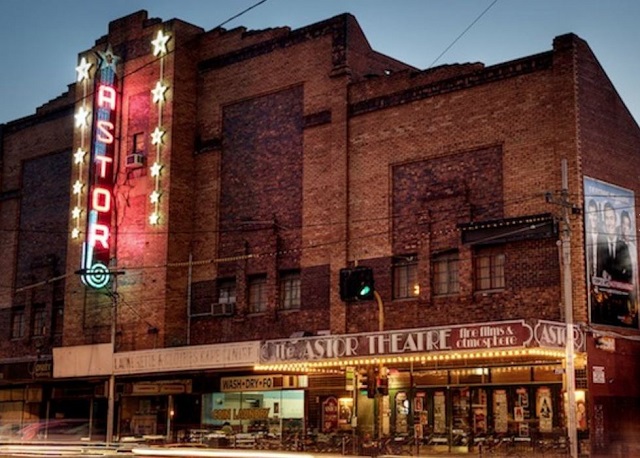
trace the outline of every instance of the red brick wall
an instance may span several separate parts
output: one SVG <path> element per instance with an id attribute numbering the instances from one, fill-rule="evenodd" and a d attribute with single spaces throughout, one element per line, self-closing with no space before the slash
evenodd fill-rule
<path id="1" fill-rule="evenodd" d="M 299 250 L 302 221 L 302 107 L 303 88 L 298 86 L 291 89 L 228 106 L 224 111 L 221 179 L 222 185 L 219 203 L 220 207 L 220 236 L 219 257 L 227 257 L 247 253 L 269 253 L 272 248 L 268 241 L 266 247 L 258 241 L 245 247 L 244 240 L 277 236 L 280 250 Z"/>
<path id="2" fill-rule="evenodd" d="M 0 126 L 0 245 L 1 249 L 0 282 L 0 357 L 18 357 L 35 354 L 36 348 L 44 354 L 50 353 L 51 340 L 43 338 L 10 340 L 12 306 L 23 306 L 25 313 L 26 337 L 31 335 L 32 304 L 45 304 L 47 320 L 51 318 L 52 303 L 56 300 L 61 300 L 65 279 L 59 277 L 66 272 L 66 246 L 70 192 L 70 147 L 73 129 L 68 124 L 71 114 L 70 104 L 73 98 L 73 87 L 72 90 L 38 109 L 38 113 Z M 35 286 L 41 282 L 59 278 L 47 284 Z M 29 287 L 17 293 L 16 287 Z"/>
<path id="3" fill-rule="evenodd" d="M 561 158 L 574 154 L 571 126 L 573 121 L 572 59 L 546 53 L 497 66 L 460 68 L 440 80 L 417 77 L 402 90 L 397 81 L 408 81 L 404 75 L 398 75 L 389 83 L 375 81 L 352 87 L 349 163 L 351 240 L 349 258 L 362 260 L 412 253 L 418 253 L 421 293 L 417 300 L 391 301 L 389 276 L 376 272 L 376 285 L 386 297 L 386 326 L 395 328 L 529 317 L 561 319 L 560 269 L 555 239 L 512 243 L 506 246 L 506 287 L 504 291 L 481 295 L 473 292 L 473 248 L 463 245 L 456 224 L 550 212 L 559 215 L 559 209 L 545 202 L 543 192 L 559 190 Z M 460 250 L 461 294 L 453 297 L 433 298 L 430 292 L 430 260 L 432 253 L 452 248 Z M 349 326 L 355 330 L 368 326 L 364 319 Z M 371 319 L 375 311 L 372 303 L 367 317 Z M 380 95 L 374 96 L 376 86 L 380 87 Z"/>
<path id="4" fill-rule="evenodd" d="M 377 329 L 376 303 L 345 305 L 338 297 L 338 271 L 355 262 L 372 266 L 385 307 L 387 329 L 528 317 L 561 319 L 560 269 L 555 238 L 512 242 L 506 246 L 507 288 L 485 295 L 473 293 L 473 247 L 463 244 L 458 224 L 546 213 L 560 216 L 560 208 L 545 201 L 544 194 L 561 189 L 560 160 L 568 159 L 571 198 L 580 201 L 582 173 L 640 192 L 631 167 L 638 168 L 639 131 L 585 44 L 572 35 L 556 38 L 552 51 L 490 67 L 479 64 L 452 65 L 422 72 L 372 51 L 353 17 L 346 14 L 296 31 L 285 28 L 250 33 L 243 29 L 207 32 L 176 20 L 162 25 L 174 33 L 164 68 L 169 87 L 164 123 L 169 128 L 164 152 L 162 226 L 148 226 L 150 177 L 142 171 L 130 173 L 121 168 L 118 177 L 118 266 L 128 271 L 119 280 L 118 344 L 120 351 L 186 344 L 189 282 L 194 282 L 193 301 L 214 299 L 216 278 L 236 276 L 239 314 L 229 318 L 205 317 L 192 319 L 191 344 L 284 337 L 298 331 L 358 332 Z M 134 132 L 151 132 L 157 120 L 156 107 L 144 100 L 158 77 L 158 64 L 151 55 L 149 41 L 161 24 L 141 13 L 111 23 L 109 35 L 97 43 L 100 50 L 109 42 L 126 58 L 120 160 L 129 152 Z M 66 345 L 108 340 L 110 299 L 91 293 L 86 299 L 75 294 L 82 288 L 76 277 L 68 281 Z M 35 151 L 35 144 L 71 145 L 72 117 L 5 139 L 2 192 L 19 188 L 19 174 L 6 173 Z M 460 295 L 434 299 L 430 284 L 431 254 L 448 249 L 460 251 Z M 417 253 L 422 293 L 415 300 L 391 300 L 391 262 L 393 255 Z M 302 310 L 277 313 L 277 272 L 299 267 L 302 277 Z M 586 321 L 580 216 L 571 218 L 575 319 Z M 256 273 L 267 273 L 270 309 L 260 316 L 246 317 L 246 276 Z M 17 228 L 18 206 L 12 198 L 1 202 L 3 228 Z M 77 245 L 70 241 L 67 271 L 79 266 Z M 12 284 L 13 270 L 0 266 L 0 282 Z M 254 258 L 223 261 L 227 257 L 250 254 Z M 16 253 L 17 240 L 5 237 L 8 246 Z"/>
<path id="5" fill-rule="evenodd" d="M 610 183 L 634 191 L 637 200 L 640 193 L 640 185 L 637 172 L 640 168 L 640 130 L 594 55 L 585 42 L 574 37 L 575 46 L 576 74 L 576 102 L 578 113 L 576 125 L 579 135 L 579 158 L 580 170 L 583 175 Z M 586 302 L 584 257 L 579 255 L 574 264 L 574 278 L 579 280 L 579 287 L 574 292 L 580 303 Z M 573 189 L 581 190 L 573 198 L 583 209 L 582 184 L 580 180 Z M 574 231 L 575 241 L 582 246 L 584 230 L 581 225 Z M 635 227 L 638 227 L 640 213 L 636 207 L 635 212 L 636 216 Z"/>

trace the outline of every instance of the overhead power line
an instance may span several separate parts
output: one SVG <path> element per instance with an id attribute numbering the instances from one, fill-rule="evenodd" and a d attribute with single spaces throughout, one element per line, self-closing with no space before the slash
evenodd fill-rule
<path id="1" fill-rule="evenodd" d="M 432 68 L 446 52 L 454 46 L 458 40 L 462 38 L 484 15 L 486 13 L 496 4 L 498 0 L 494 0 L 469 26 L 443 51 L 429 66 L 428 69 Z"/>
<path id="2" fill-rule="evenodd" d="M 243 15 L 249 11 L 266 2 L 268 0 L 260 0 L 258 2 L 235 15 L 218 25 L 216 28 L 222 27 L 224 25 L 239 17 Z"/>

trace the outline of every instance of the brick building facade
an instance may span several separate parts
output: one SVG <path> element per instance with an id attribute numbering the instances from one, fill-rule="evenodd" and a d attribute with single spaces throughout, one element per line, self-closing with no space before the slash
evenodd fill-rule
<path id="1" fill-rule="evenodd" d="M 79 56 L 78 81 L 64 94 L 27 117 L 0 126 L 0 241 L 6 260 L 0 267 L 2 398 L 3 420 L 44 418 L 47 405 L 55 415 L 107 421 L 106 438 L 159 433 L 175 441 L 191 429 L 213 428 L 227 418 L 246 435 L 267 428 L 282 435 L 298 429 L 385 434 L 416 434 L 424 445 L 459 451 L 493 431 L 531 440 L 553 436 L 567 428 L 564 406 L 566 350 L 563 336 L 567 284 L 573 305 L 577 399 L 588 413 L 574 410 L 582 452 L 610 450 L 636 422 L 637 408 L 622 420 L 614 414 L 618 405 L 638 405 L 637 251 L 636 244 L 632 278 L 613 285 L 605 274 L 590 277 L 585 224 L 591 190 L 607 192 L 620 222 L 625 201 L 636 234 L 635 193 L 640 192 L 640 130 L 586 43 L 574 35 L 557 36 L 550 51 L 488 67 L 480 63 L 446 65 L 422 71 L 371 50 L 355 18 L 347 14 L 296 30 L 204 30 L 178 20 L 163 22 L 142 11 L 109 23 L 109 32 Z M 340 298 L 340 270 L 358 265 L 374 269 L 376 299 L 344 303 Z M 389 382 L 389 392 L 373 399 L 344 381 L 353 372 Z M 93 288 L 91 254 L 107 268 L 105 287 Z M 571 267 L 565 270 L 559 240 L 564 228 L 570 228 Z M 237 388 L 248 381 L 273 384 L 270 391 Z M 106 170 L 114 176 L 107 188 L 95 180 Z M 333 417 L 331 408 L 340 406 L 350 413 Z M 596 192 L 599 215 L 607 200 Z M 227 416 L 237 406 L 247 417 Z M 594 307 L 607 306 L 606 319 Z"/>

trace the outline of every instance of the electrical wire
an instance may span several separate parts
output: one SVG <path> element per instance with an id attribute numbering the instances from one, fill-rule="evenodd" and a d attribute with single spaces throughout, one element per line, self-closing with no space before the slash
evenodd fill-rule
<path id="1" fill-rule="evenodd" d="M 137 67 L 128 72 L 123 74 L 121 78 L 126 78 L 139 72 L 161 60 L 167 56 L 175 52 L 179 49 L 175 47 L 171 50 L 167 51 L 167 53 L 161 56 L 155 57 L 148 62 Z M 224 25 L 242 16 L 257 7 L 267 2 L 269 0 L 261 0 L 242 11 L 227 19 L 216 26 L 211 30 L 215 30 L 220 28 Z M 93 99 L 94 91 L 90 91 L 84 96 L 76 99 L 76 104 L 81 101 Z"/>
<path id="2" fill-rule="evenodd" d="M 258 2 L 235 15 L 218 25 L 216 28 L 219 28 L 237 18 L 243 15 L 249 11 L 266 2 L 268 0 L 260 0 Z"/>
<path id="3" fill-rule="evenodd" d="M 458 40 L 462 38 L 492 7 L 496 4 L 498 0 L 494 0 L 466 29 L 441 53 L 427 68 L 428 69 L 432 68 L 439 60 L 442 57 L 456 44 Z"/>
<path id="4" fill-rule="evenodd" d="M 326 247 L 361 241 L 368 239 L 389 235 L 389 228 L 384 228 L 380 231 L 374 232 L 347 239 L 342 238 L 322 243 L 312 244 L 303 247 L 282 251 L 273 251 L 269 249 L 262 250 L 259 246 L 254 248 L 255 253 L 193 261 L 185 261 L 153 265 L 119 266 L 118 270 L 131 271 L 139 271 L 180 267 L 218 264 L 237 261 L 243 259 L 273 257 L 294 253 L 303 253 L 304 251 L 321 249 Z M 363 219 L 351 222 L 353 224 L 367 224 L 377 221 L 391 220 L 406 216 L 401 214 L 384 217 Z M 544 193 L 536 193 L 525 198 L 501 201 L 502 206 L 543 198 Z M 460 228 L 454 228 L 435 231 L 428 230 L 433 235 L 446 235 L 460 232 Z M 49 283 L 53 280 L 46 280 L 20 287 L 20 292 Z M 425 223 L 431 226 L 435 224 L 444 223 L 450 220 L 446 214 L 440 218 L 432 219 Z M 417 213 L 417 220 L 422 216 L 428 216 L 429 211 Z M 178 235 L 176 231 L 164 232 L 165 235 Z M 127 232 L 119 232 L 120 236 L 132 234 Z M 0 286 L 0 289 L 13 289 L 7 286 Z M 59 277 L 63 278 L 74 274 L 70 273 Z M 300 230 L 308 228 L 308 226 L 301 226 Z M 343 225 L 346 223 L 342 222 L 337 224 Z"/>

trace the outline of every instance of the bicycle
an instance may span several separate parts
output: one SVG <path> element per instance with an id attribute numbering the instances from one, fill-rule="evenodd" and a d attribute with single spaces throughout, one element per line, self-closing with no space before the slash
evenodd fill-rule
<path id="1" fill-rule="evenodd" d="M 380 443 L 379 451 L 384 455 L 393 455 L 397 456 L 401 455 L 408 456 L 413 456 L 413 448 L 415 444 L 411 437 L 407 436 L 390 436 L 382 439 Z"/>
<path id="2" fill-rule="evenodd" d="M 535 445 L 535 449 L 536 453 L 540 456 L 550 455 L 551 456 L 568 456 L 570 451 L 569 448 L 569 441 L 568 437 L 562 436 L 558 436 L 552 438 L 542 439 L 538 440 Z"/>
<path id="3" fill-rule="evenodd" d="M 524 457 L 530 455 L 531 447 L 530 438 L 518 438 L 515 436 L 488 436 L 478 443 L 480 456 L 485 456 L 489 455 L 494 456 L 505 456 Z"/>

